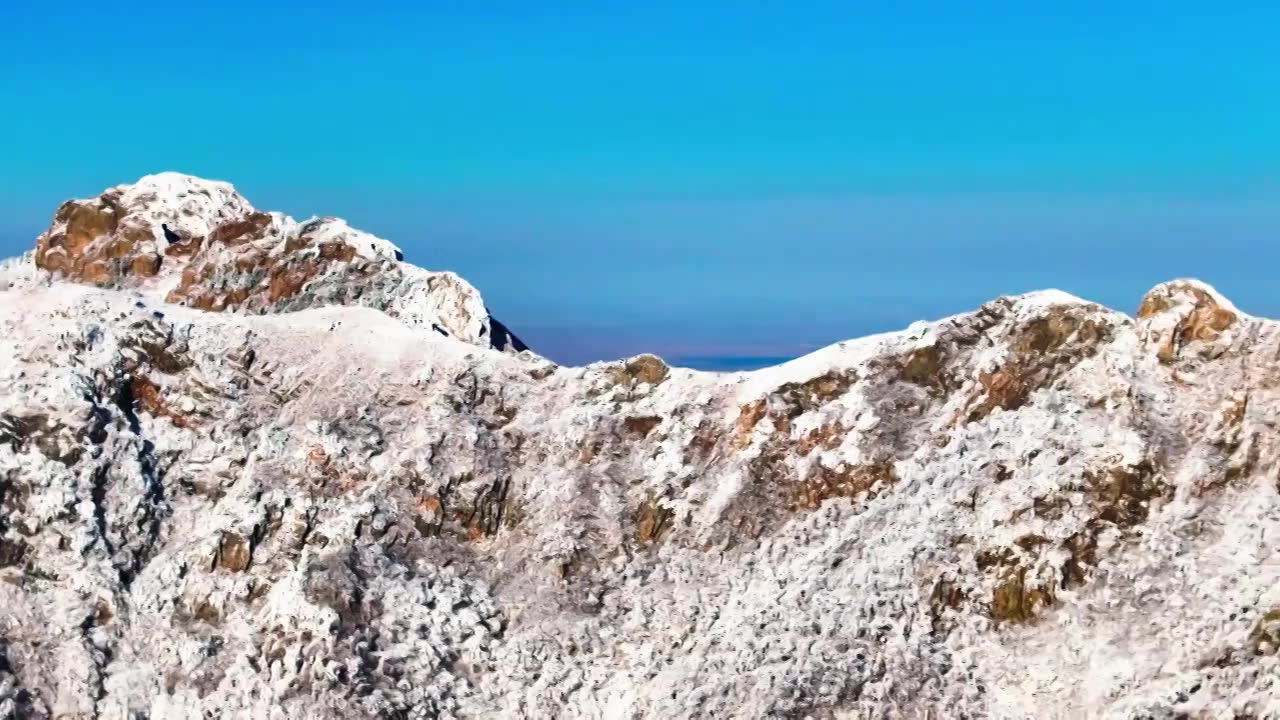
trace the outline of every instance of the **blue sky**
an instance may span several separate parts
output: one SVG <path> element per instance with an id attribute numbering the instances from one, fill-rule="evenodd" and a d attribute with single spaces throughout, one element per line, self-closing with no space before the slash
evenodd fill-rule
<path id="1" fill-rule="evenodd" d="M 339 216 L 399 243 L 417 265 L 458 271 L 482 289 L 495 313 L 551 356 L 574 362 L 653 349 L 668 355 L 791 355 L 817 345 L 964 310 L 1000 294 L 1055 286 L 1129 311 L 1149 286 L 1174 276 L 1201 276 L 1253 313 L 1280 315 L 1273 270 L 1280 259 L 1280 54 L 1273 48 L 1280 10 L 1262 3 L 1063 3 L 1054 11 L 1018 3 L 746 3 L 473 3 L 219 3 L 216 8 L 153 3 L 14 2 L 0 6 L 0 255 L 27 247 L 61 200 L 166 169 L 231 180 L 260 207 Z"/>

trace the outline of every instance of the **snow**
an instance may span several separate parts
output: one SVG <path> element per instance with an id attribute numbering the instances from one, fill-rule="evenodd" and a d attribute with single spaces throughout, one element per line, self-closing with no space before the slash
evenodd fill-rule
<path id="1" fill-rule="evenodd" d="M 154 228 L 156 242 L 164 243 L 160 225 L 165 222 L 187 236 L 200 237 L 206 235 L 223 222 L 236 219 L 254 211 L 254 207 L 227 182 L 213 181 L 173 172 L 165 172 L 142 177 L 132 185 L 122 185 L 116 188 L 122 192 L 122 205 L 129 208 L 141 208 L 141 214 Z"/>
<path id="2" fill-rule="evenodd" d="M 344 219 L 331 217 L 314 217 L 299 224 L 308 228 L 308 234 L 319 243 L 338 241 L 344 242 L 352 246 L 360 257 L 372 259 L 380 258 L 390 261 L 396 261 L 403 255 L 399 247 L 389 241 L 350 227 Z"/>
<path id="3" fill-rule="evenodd" d="M 0 266 L 0 581 L 0 716 L 305 717 L 1174 717 L 1280 717 L 1280 664 L 1262 621 L 1280 607 L 1280 509 L 1274 475 L 1280 456 L 1275 322 L 1239 314 L 1227 332 L 1188 340 L 1173 357 L 1160 357 L 1160 336 L 1185 316 L 1182 304 L 1140 321 L 1054 290 L 1003 299 L 980 310 L 832 346 L 775 368 L 725 375 L 673 368 L 660 383 L 633 383 L 616 373 L 621 363 L 550 370 L 541 358 L 500 353 L 477 341 L 488 317 L 479 293 L 460 277 L 399 264 L 371 303 L 309 304 L 270 314 L 215 313 L 164 304 L 152 287 L 110 290 L 51 281 L 21 258 Z M 231 186 L 164 174 L 134 184 L 155 220 L 188 201 L 203 219 L 222 212 L 200 198 L 236 203 Z M 1068 316 L 1102 330 L 1070 335 L 1032 356 L 1018 339 L 1041 318 Z M 904 359 L 930 348 L 939 360 L 927 378 L 904 374 Z M 975 413 L 999 382 L 1025 383 L 1026 392 Z M 805 396 L 805 383 L 837 375 L 849 386 Z M 321 219 L 317 232 L 363 238 L 344 224 Z M 764 403 L 755 425 L 743 424 L 744 405 Z M 798 493 L 831 480 L 810 506 Z M 867 468 L 882 474 L 865 488 L 853 482 Z M 1028 607 L 999 607 L 1011 595 Z"/>
<path id="4" fill-rule="evenodd" d="M 1174 289 L 1180 287 L 1186 287 L 1200 290 L 1209 296 L 1218 307 L 1242 317 L 1251 317 L 1237 308 L 1234 303 L 1210 284 L 1194 278 L 1181 278 L 1163 283 L 1152 290 L 1149 294 L 1166 289 Z"/>

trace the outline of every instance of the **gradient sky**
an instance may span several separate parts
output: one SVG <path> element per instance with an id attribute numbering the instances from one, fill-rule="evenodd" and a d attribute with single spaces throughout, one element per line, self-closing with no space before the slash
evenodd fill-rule
<path id="1" fill-rule="evenodd" d="M 1280 57 L 1274 44 L 1280 13 L 1274 3 L 1064 3 L 1055 11 L 1018 3 L 500 2 L 272 3 L 224 2 L 198 9 L 176 4 L 9 0 L 0 11 L 0 255 L 28 247 L 59 202 L 164 169 L 230 180 L 259 207 L 302 215 L 333 214 L 400 244 L 416 265 L 457 271 L 482 289 L 494 313 L 552 358 L 573 362 L 654 350 L 671 356 L 790 355 L 827 342 L 962 311 L 1000 294 L 1054 286 L 1129 311 L 1152 284 L 1182 275 L 1211 281 L 1249 312 L 1280 316 L 1275 268 L 1280 265 Z"/>

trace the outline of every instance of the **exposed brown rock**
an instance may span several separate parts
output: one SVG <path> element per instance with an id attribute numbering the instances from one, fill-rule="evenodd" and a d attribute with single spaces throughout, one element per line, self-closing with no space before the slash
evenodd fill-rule
<path id="1" fill-rule="evenodd" d="M 1264 613 L 1255 626 L 1250 635 L 1248 648 L 1254 655 L 1276 655 L 1280 650 L 1280 608 L 1273 608 Z"/>
<path id="2" fill-rule="evenodd" d="M 198 237 L 193 237 L 180 242 L 169 244 L 164 249 L 164 253 L 166 257 L 179 258 L 189 258 L 194 256 L 201 251 L 204 245 L 204 240 Z"/>
<path id="3" fill-rule="evenodd" d="M 1214 356 L 1222 350 L 1211 345 L 1238 320 L 1235 313 L 1221 306 L 1209 292 L 1191 283 L 1174 282 L 1156 287 L 1144 297 L 1138 312 L 1138 319 L 1150 319 L 1183 305 L 1187 308 L 1182 311 L 1174 327 L 1161 332 L 1156 338 L 1157 356 L 1162 362 L 1169 363 L 1176 359 L 1182 348 L 1193 343 L 1207 343 L 1212 346 L 1207 349 L 1209 356 Z"/>
<path id="4" fill-rule="evenodd" d="M 660 498 L 650 497 L 640 505 L 636 512 L 636 540 L 642 544 L 652 544 L 658 542 L 669 527 L 673 515 L 672 511 L 661 504 Z"/>
<path id="5" fill-rule="evenodd" d="M 1098 343 L 1103 341 L 1109 337 L 1109 329 L 1093 319 L 1076 315 L 1081 309 L 1070 306 L 1064 306 L 1050 309 L 1045 316 L 1034 319 L 1019 330 L 1013 338 L 1013 348 L 1024 355 L 1035 353 L 1045 353 L 1059 349 L 1069 342 L 1090 352 L 1095 350 Z"/>
<path id="6" fill-rule="evenodd" d="M 951 580 L 946 578 L 940 578 L 935 583 L 929 599 L 929 614 L 931 622 L 931 631 L 935 638 L 941 638 L 949 629 L 948 612 L 958 609 L 967 599 L 967 595 L 964 590 Z"/>
<path id="7" fill-rule="evenodd" d="M 1226 434 L 1230 436 L 1237 435 L 1241 429 L 1248 407 L 1249 396 L 1246 391 L 1228 401 L 1223 411 L 1221 423 Z"/>
<path id="8" fill-rule="evenodd" d="M 22 564 L 30 549 L 29 545 L 25 542 L 19 539 L 9 539 L 0 537 L 0 568 L 16 566 Z"/>
<path id="9" fill-rule="evenodd" d="M 60 232 L 50 231 L 38 238 L 35 259 L 37 266 L 47 270 L 66 273 L 72 275 L 85 264 L 84 260 L 90 245 L 100 238 L 114 232 L 119 221 L 117 208 L 105 198 L 94 201 L 69 201 L 61 206 L 55 215 L 55 224 L 65 223 L 65 228 Z"/>
<path id="10" fill-rule="evenodd" d="M 1169 493 L 1169 487 L 1157 478 L 1154 466 L 1147 460 L 1132 466 L 1122 466 L 1086 475 L 1086 489 L 1096 518 L 1122 528 L 1128 528 L 1147 521 L 1151 501 Z"/>
<path id="11" fill-rule="evenodd" d="M 154 417 L 161 418 L 168 418 L 176 427 L 189 427 L 192 423 L 191 419 L 171 407 L 164 398 L 159 387 L 144 375 L 135 375 L 130 380 L 130 386 L 132 394 L 140 410 Z"/>
<path id="12" fill-rule="evenodd" d="M 1085 475 L 1085 491 L 1093 517 L 1078 531 L 1060 545 L 1067 557 L 1058 568 L 1061 589 L 1078 588 L 1088 582 L 1091 568 L 1097 564 L 1098 536 L 1109 527 L 1127 529 L 1147 521 L 1151 501 L 1167 494 L 1168 487 L 1159 480 L 1151 462 L 1144 461 L 1131 466 L 1119 466 Z M 1041 582 L 1029 583 L 1025 558 L 1040 558 L 1044 547 L 1052 544 L 1046 537 L 1029 533 L 1014 542 L 1018 549 L 999 548 L 982 551 L 975 558 L 979 570 L 1002 568 L 992 603 L 992 618 L 1012 622 L 1028 622 L 1038 615 L 1040 609 L 1055 604 L 1055 589 Z M 1051 520 L 1059 519 L 1067 504 L 1064 498 L 1036 498 L 1034 505 L 1036 516 Z M 1010 519 L 1016 522 L 1023 516 L 1021 512 Z"/>
<path id="13" fill-rule="evenodd" d="M 942 352 L 936 345 L 912 351 L 906 358 L 902 368 L 902 379 L 915 384 L 924 385 L 934 385 L 942 368 Z"/>
<path id="14" fill-rule="evenodd" d="M 1045 538 L 1037 535 L 1026 535 L 1014 542 L 1018 550 L 1010 548 L 994 548 L 981 551 L 975 555 L 975 564 L 978 570 L 988 574 L 994 574 L 996 580 L 988 610 L 991 618 L 999 622 L 1025 623 L 1033 621 L 1047 608 L 1055 604 L 1056 600 L 1053 587 L 1035 581 L 1029 577 L 1029 562 L 1037 556 L 1037 549 L 1051 542 Z"/>
<path id="15" fill-rule="evenodd" d="M 1005 567 L 1017 564 L 1018 555 L 1013 549 L 1005 547 L 983 549 L 975 554 L 975 565 L 980 570 L 987 570 L 994 567 Z"/>
<path id="16" fill-rule="evenodd" d="M 655 416 L 643 416 L 641 417 L 629 417 L 624 420 L 624 426 L 628 432 L 645 437 L 662 422 L 662 418 Z"/>
<path id="17" fill-rule="evenodd" d="M 75 434 L 68 427 L 44 414 L 39 413 L 23 416 L 0 414 L 0 443 L 7 444 L 14 452 L 20 452 L 31 446 L 47 458 L 69 466 L 78 462 L 84 454 L 84 448 L 80 441 L 84 439 L 84 429 Z M 21 488 L 10 488 L 8 492 L 0 492 L 0 497 L 7 502 L 21 500 L 22 494 L 15 491 Z"/>
<path id="18" fill-rule="evenodd" d="M 1000 368 L 982 373 L 978 376 L 979 391 L 975 396 L 965 417 L 968 422 L 980 421 L 996 409 L 1013 410 L 1022 407 L 1036 390 L 1047 387 L 1082 360 L 1095 354 L 1110 335 L 1110 327 L 1087 316 L 1087 310 L 1074 306 L 1051 307 L 1044 317 L 1039 317 L 1016 329 L 1009 340 L 1010 356 Z"/>
<path id="19" fill-rule="evenodd" d="M 481 418 L 481 422 L 488 430 L 496 430 L 504 427 L 508 425 L 516 418 L 518 411 L 516 407 L 498 404 L 500 405 L 494 409 L 491 417 Z"/>
<path id="20" fill-rule="evenodd" d="M 1051 588 L 1038 587 L 1027 581 L 1027 569 L 1021 566 L 1016 566 L 1004 571 L 993 591 L 990 609 L 991 618 L 1000 622 L 1025 623 L 1036 619 L 1043 609 L 1054 605 L 1054 597 Z"/>
<path id="21" fill-rule="evenodd" d="M 298 264 L 292 264 L 271 268 L 271 278 L 266 295 L 267 302 L 274 303 L 292 297 L 300 292 L 305 284 L 320 273 L 320 264 L 311 261 Z"/>
<path id="22" fill-rule="evenodd" d="M 830 450 L 837 448 L 844 437 L 846 430 L 838 420 L 834 422 L 827 423 L 806 433 L 797 446 L 797 451 L 801 457 L 806 456 L 819 447 Z"/>
<path id="23" fill-rule="evenodd" d="M 899 371 L 901 379 L 909 383 L 926 388 L 931 395 L 938 396 L 954 390 L 958 384 L 956 379 L 948 372 L 946 351 L 939 345 L 933 345 L 913 350 L 900 360 L 901 366 Z"/>
<path id="24" fill-rule="evenodd" d="M 194 620 L 211 625 L 220 625 L 222 619 L 220 610 L 207 599 L 202 599 L 196 603 L 194 608 L 191 611 L 191 616 Z"/>
<path id="25" fill-rule="evenodd" d="M 162 260 L 155 250 L 153 234 L 145 223 L 130 221 L 116 191 L 110 191 L 93 200 L 66 202 L 56 212 L 53 226 L 38 238 L 35 256 L 36 265 L 43 269 L 61 274 L 74 281 L 105 287 L 120 287 L 133 277 L 142 278 L 153 277 L 159 270 Z"/>
<path id="26" fill-rule="evenodd" d="M 161 260 L 159 256 L 149 253 L 135 256 L 132 260 L 130 266 L 130 272 L 134 275 L 145 278 L 155 276 L 159 271 L 161 264 Z"/>
<path id="27" fill-rule="evenodd" d="M 271 217 L 268 213 L 254 212 L 242 218 L 221 224 L 210 233 L 208 240 L 210 244 L 218 243 L 229 246 L 236 246 L 266 237 L 266 231 L 271 227 Z"/>
<path id="28" fill-rule="evenodd" d="M 350 262 L 355 256 L 355 248 L 346 243 L 337 241 L 331 241 L 320 244 L 320 256 L 323 260 L 346 262 Z"/>
<path id="29" fill-rule="evenodd" d="M 198 258 L 184 271 L 180 283 L 166 298 L 168 302 L 182 303 L 205 310 L 218 311 L 240 308 L 261 309 L 297 296 L 309 282 L 328 271 L 333 262 L 348 262 L 354 255 L 354 249 L 344 243 L 331 243 L 329 251 L 315 257 L 305 257 L 288 254 L 274 256 L 246 249 L 231 262 L 236 274 L 226 274 L 226 261 L 219 258 Z"/>
<path id="30" fill-rule="evenodd" d="M 766 415 L 766 402 L 762 399 L 745 404 L 740 408 L 735 427 L 733 444 L 737 449 L 745 448 L 750 444 L 752 432 L 760 420 Z"/>
<path id="31" fill-rule="evenodd" d="M 801 383 L 788 383 L 779 387 L 772 395 L 782 402 L 781 415 L 793 419 L 805 413 L 819 408 L 844 394 L 856 380 L 856 374 L 851 370 L 833 370 Z"/>
<path id="32" fill-rule="evenodd" d="M 64 204 L 65 214 L 61 209 L 56 218 L 66 221 L 66 227 L 63 245 L 74 256 L 95 240 L 114 232 L 120 220 L 120 210 L 111 195 L 105 195 L 96 201 L 81 202 L 75 201 Z"/>
<path id="33" fill-rule="evenodd" d="M 1065 497 L 1052 495 L 1034 498 L 1031 506 L 1020 509 L 1013 513 L 1011 520 L 1015 522 L 1021 520 L 1029 514 L 1036 518 L 1047 520 L 1056 520 L 1062 517 L 1063 513 L 1070 507 L 1070 501 Z M 1004 466 L 997 466 L 995 478 L 998 483 L 1007 480 L 1012 476 Z"/>
<path id="34" fill-rule="evenodd" d="M 1029 552 L 1034 552 L 1036 548 L 1051 542 L 1050 540 L 1040 535 L 1033 534 L 1029 534 L 1018 538 L 1013 543 L 1023 550 Z"/>
<path id="35" fill-rule="evenodd" d="M 152 367 L 164 374 L 176 374 L 190 367 L 192 360 L 188 354 L 185 345 L 174 342 L 168 334 L 158 332 L 154 335 L 144 334 L 140 335 L 127 342 L 128 346 L 141 352 Z"/>
<path id="36" fill-rule="evenodd" d="M 790 499 L 796 487 L 795 472 L 789 464 L 785 444 L 772 437 L 747 464 L 747 477 L 744 487 L 721 514 L 723 529 L 720 536 L 731 546 L 744 541 L 754 540 L 783 524 L 785 515 L 796 509 Z"/>
<path id="37" fill-rule="evenodd" d="M 541 380 L 543 364 L 429 352 L 425 358 L 389 358 L 348 346 L 346 358 L 307 358 L 301 337 L 348 339 L 307 321 L 299 332 L 274 333 L 287 319 L 222 321 L 171 312 L 187 328 L 145 327 L 125 295 L 95 294 L 38 328 L 54 327 L 5 365 L 10 391 L 0 430 L 0 565 L 17 623 L 0 644 L 0 691 L 36 665 L 140 649 L 174 693 L 173 705 L 196 713 L 230 697 L 291 709 L 324 708 L 336 716 L 474 712 L 539 716 L 605 707 L 609 694 L 577 687 L 604 661 L 644 679 L 715 663 L 739 670 L 635 695 L 632 710 L 642 715 L 902 715 L 979 717 L 1065 707 L 1087 714 L 1270 711 L 1267 680 L 1280 639 L 1266 568 L 1250 573 L 1274 532 L 1276 444 L 1277 328 L 1260 321 L 1240 333 L 1211 315 L 1172 334 L 1182 351 L 1176 373 L 1133 348 L 1191 315 L 1196 303 L 1180 297 L 1140 322 L 1081 305 L 1045 306 L 1054 296 L 990 303 L 978 313 L 929 326 L 927 348 L 914 331 L 823 354 L 837 369 L 809 379 L 789 368 L 724 383 L 645 359 Z M 276 239 L 273 223 L 247 216 L 198 238 L 168 246 L 161 273 L 184 272 L 184 299 L 204 309 L 290 309 L 339 300 L 347 279 L 372 266 L 328 231 Z M 144 275 L 151 241 L 124 218 L 106 235 L 92 228 L 76 271 L 107 282 Z M 1089 642 L 1132 635 L 1149 638 L 1129 677 L 1086 665 Z M 105 686 L 111 711 L 148 702 L 101 666 L 79 692 L 87 709 Z M 58 644 L 33 652 L 43 604 L 66 612 L 75 654 Z M 1162 512 L 1177 477 L 1180 497 L 1234 472 L 1244 479 L 1228 491 L 1189 498 L 1188 512 Z M 199 404 L 200 432 L 173 432 L 152 418 L 174 416 L 179 391 Z M 1197 666 L 1196 652 L 1146 653 L 1193 640 L 1244 669 Z M 1253 345 L 1231 362 L 1205 363 L 1199 351 L 1227 336 Z M 522 618 L 504 651 L 484 617 L 510 609 Z M 955 425 L 1033 404 L 1027 422 Z M 1000 640 L 1014 640 L 1004 664 L 972 661 Z M 84 446 L 69 468 L 45 462 L 63 446 Z M 1007 626 L 1035 622 L 1059 606 L 1063 614 L 1030 635 Z M 139 569 L 175 582 L 124 587 Z M 216 530 L 189 521 L 217 502 Z M 77 363 L 44 362 L 54 343 Z M 413 707 L 406 686 L 419 698 L 466 701 Z M 190 567 L 187 543 L 204 551 L 204 567 Z M 1006 672 L 1029 657 L 1038 664 L 1034 674 Z M 149 603 L 127 603 L 129 592 L 160 593 Z M 1190 703 L 1172 695 L 1203 682 Z M 1073 652 L 1035 654 L 1060 641 Z M 1188 576 L 1213 593 L 1186 592 Z M 120 600 L 118 618 L 96 606 Z M 1079 364 L 1101 347 L 1105 362 Z"/>
<path id="38" fill-rule="evenodd" d="M 314 446 L 309 450 L 307 458 L 309 463 L 317 467 L 323 467 L 328 465 L 329 461 L 329 456 L 322 446 Z"/>
<path id="39" fill-rule="evenodd" d="M 601 451 L 603 446 L 600 440 L 583 440 L 578 456 L 578 459 L 581 464 L 589 464 L 597 455 Z"/>
<path id="40" fill-rule="evenodd" d="M 94 623 L 99 626 L 104 625 L 110 622 L 114 619 L 115 615 L 110 604 L 107 601 L 99 599 L 95 604 Z"/>
<path id="41" fill-rule="evenodd" d="M 851 498 L 867 492 L 871 499 L 897 482 L 897 476 L 891 463 L 849 466 L 843 465 L 835 470 L 818 464 L 814 471 L 796 487 L 792 495 L 792 508 L 798 510 L 815 510 L 830 498 L 841 497 Z"/>
<path id="42" fill-rule="evenodd" d="M 286 241 L 285 250 L 285 254 L 294 254 L 301 250 L 311 247 L 313 245 L 311 238 L 304 234 L 291 237 Z"/>
<path id="43" fill-rule="evenodd" d="M 510 479 L 500 478 L 482 486 L 473 499 L 469 508 L 464 508 L 457 511 L 457 517 L 462 526 L 467 529 L 470 539 L 477 540 L 494 535 L 503 525 L 504 516 L 508 513 L 512 504 L 509 497 L 511 485 Z"/>
<path id="44" fill-rule="evenodd" d="M 982 373 L 978 379 L 983 392 L 982 400 L 969 414 L 969 422 L 982 419 L 998 408 L 1009 410 L 1021 407 L 1026 401 L 1033 390 L 1037 389 L 1036 378 L 1025 368 L 1014 365 L 1001 368 L 995 371 Z"/>
<path id="45" fill-rule="evenodd" d="M 614 383 L 619 385 L 646 384 L 655 386 L 663 382 L 669 374 L 669 367 L 658 357 L 646 354 L 635 358 L 613 372 Z"/>
<path id="46" fill-rule="evenodd" d="M 528 375 L 535 380 L 544 380 L 552 375 L 559 369 L 558 366 L 552 363 L 549 363 L 533 368 L 528 371 Z"/>
<path id="47" fill-rule="evenodd" d="M 704 419 L 696 427 L 685 451 L 685 463 L 692 463 L 706 460 L 711 456 L 712 452 L 723 437 L 723 431 L 720 426 L 710 420 Z"/>
<path id="48" fill-rule="evenodd" d="M 1089 528 L 1073 535 L 1064 543 L 1064 548 L 1069 554 L 1068 560 L 1064 564 L 1061 570 L 1063 587 L 1069 589 L 1081 586 L 1087 582 L 1089 569 L 1096 564 L 1097 535 L 1098 529 L 1092 524 Z"/>
<path id="49" fill-rule="evenodd" d="M 250 566 L 252 549 L 248 540 L 237 532 L 223 532 L 218 548 L 215 562 L 215 566 L 224 568 L 233 572 L 242 572 Z"/>
<path id="50" fill-rule="evenodd" d="M 281 252 L 273 241 L 272 217 L 266 213 L 252 212 L 240 218 L 223 223 L 214 229 L 203 243 L 198 239 L 169 246 L 169 254 L 190 255 L 190 263 L 183 271 L 180 281 L 165 300 L 209 311 L 220 311 L 240 309 L 262 310 L 297 297 L 310 282 L 327 273 L 342 273 L 360 279 L 371 277 L 376 272 L 395 272 L 389 268 L 378 268 L 353 262 L 356 258 L 356 248 L 340 240 L 325 241 L 317 248 L 312 234 L 320 226 L 312 224 L 305 226 L 300 234 L 288 237 Z M 358 294 L 359 288 L 353 286 L 351 291 Z"/>

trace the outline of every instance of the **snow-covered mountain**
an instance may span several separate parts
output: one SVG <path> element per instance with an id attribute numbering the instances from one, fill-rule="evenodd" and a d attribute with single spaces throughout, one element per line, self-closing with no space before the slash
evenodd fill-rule
<path id="1" fill-rule="evenodd" d="M 376 308 L 411 326 L 425 328 L 472 344 L 519 351 L 525 346 L 489 316 L 478 291 L 455 274 L 431 272 L 403 263 L 403 252 L 392 243 L 356 229 L 337 218 L 314 218 L 300 223 L 285 214 L 259 212 L 229 184 L 173 173 L 161 173 L 109 190 L 92 199 L 67 201 L 58 209 L 50 228 L 37 239 L 34 263 L 59 279 L 134 292 L 152 304 L 163 302 L 206 310 L 250 313 L 285 312 L 323 305 L 357 305 Z"/>
<path id="2" fill-rule="evenodd" d="M 489 315 L 478 292 L 458 277 L 408 266 L 395 246 L 330 218 L 301 222 L 254 209 L 228 185 L 166 173 L 62 206 L 32 254 L 0 265 L 0 716 L 137 718 L 520 717 L 645 718 L 1280 717 L 1280 435 L 1280 324 L 1244 314 L 1204 284 L 1179 280 L 1151 290 L 1134 318 L 1054 291 L 996 300 L 971 313 L 833 346 L 777 368 L 734 374 L 694 373 L 646 356 L 583 368 L 561 368 L 527 351 Z"/>

